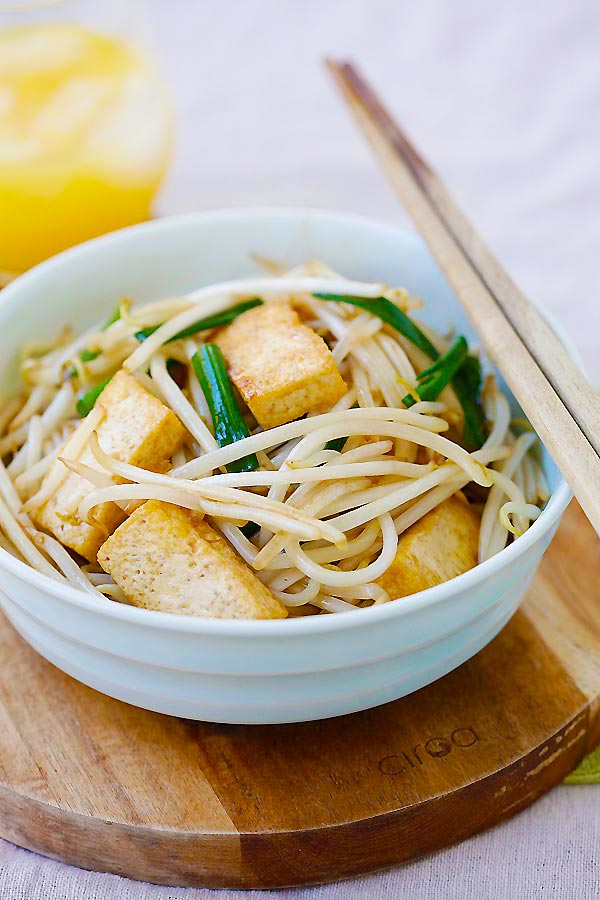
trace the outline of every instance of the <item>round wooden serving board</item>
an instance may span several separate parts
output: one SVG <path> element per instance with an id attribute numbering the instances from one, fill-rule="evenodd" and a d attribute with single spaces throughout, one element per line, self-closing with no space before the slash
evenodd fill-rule
<path id="1" fill-rule="evenodd" d="M 329 881 L 390 866 L 459 841 L 518 812 L 562 779 L 600 739 L 598 696 L 600 692 L 600 544 L 577 506 L 573 503 L 520 612 L 485 650 L 442 680 L 406 698 L 371 711 L 317 723 L 276 726 L 223 726 L 188 722 L 140 710 L 101 695 L 64 675 L 30 649 L 3 618 L 0 622 L 2 673 L 0 684 L 0 834 L 14 843 L 75 865 L 159 883 L 218 887 L 259 888 Z"/>

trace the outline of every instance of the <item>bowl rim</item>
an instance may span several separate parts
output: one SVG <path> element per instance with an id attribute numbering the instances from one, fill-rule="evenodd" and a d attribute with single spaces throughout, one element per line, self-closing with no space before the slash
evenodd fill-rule
<path id="1" fill-rule="evenodd" d="M 63 585 L 16 558 L 0 547 L 0 568 L 42 592 L 78 608 L 116 621 L 161 630 L 232 638 L 311 635 L 374 625 L 434 606 L 495 576 L 522 556 L 555 525 L 571 500 L 572 492 L 559 471 L 559 481 L 541 515 L 519 539 L 492 557 L 472 569 L 441 584 L 402 598 L 400 602 L 393 602 L 357 610 L 360 614 L 300 617 L 292 619 L 264 620 L 217 619 L 176 615 L 113 602 L 104 603 L 69 585 Z M 131 226 L 85 241 L 42 262 L 18 277 L 0 292 L 0 305 L 11 303 L 22 287 L 43 279 L 68 261 L 87 256 L 93 259 L 96 249 L 123 241 L 136 240 L 141 235 L 163 231 L 191 224 L 208 224 L 215 221 L 267 218 L 319 220 L 332 226 L 357 226 L 420 243 L 431 256 L 418 232 L 363 215 L 310 207 L 289 207 L 249 206 L 207 210 L 168 216 Z M 569 339 L 548 311 L 535 304 L 577 360 L 578 355 Z"/>

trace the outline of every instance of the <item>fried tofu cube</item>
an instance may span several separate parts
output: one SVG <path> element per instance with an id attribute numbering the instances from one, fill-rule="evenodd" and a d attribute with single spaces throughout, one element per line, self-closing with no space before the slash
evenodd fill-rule
<path id="1" fill-rule="evenodd" d="M 297 313 L 285 301 L 274 301 L 254 308 L 242 314 L 218 335 L 217 340 L 225 358 L 230 376 L 257 421 L 264 430 L 299 418 L 309 412 L 328 411 L 346 391 L 346 386 L 335 364 L 332 354 L 323 340 L 316 332 L 302 323 Z"/>
<path id="2" fill-rule="evenodd" d="M 376 582 L 387 591 L 392 599 L 409 595 L 444 582 L 474 567 L 478 561 L 478 547 L 480 519 L 461 495 L 454 495 L 424 516 L 400 535 L 396 554 L 391 566 Z"/>
<path id="3" fill-rule="evenodd" d="M 171 457 L 181 444 L 186 432 L 176 415 L 159 400 L 141 386 L 133 375 L 121 369 L 111 380 L 96 402 L 106 413 L 98 428 L 99 444 L 105 452 L 121 461 L 154 471 L 166 471 Z M 97 525 L 91 525 L 78 519 L 77 510 L 82 499 L 95 489 L 89 480 L 70 472 L 49 501 L 36 511 L 34 518 L 40 527 L 52 533 L 63 544 L 90 561 L 95 561 L 98 549 L 106 538 L 126 518 L 123 512 L 115 503 L 105 503 L 95 508 L 94 515 Z M 79 457 L 80 462 L 96 469 L 100 467 L 87 447 Z M 53 466 L 63 466 L 58 460 Z"/>
<path id="4" fill-rule="evenodd" d="M 208 525 L 198 513 L 158 501 L 148 501 L 131 515 L 100 548 L 98 559 L 101 566 L 110 573 L 133 605 L 152 610 L 199 617 L 243 619 L 274 619 L 287 617 L 286 610 L 219 534 Z"/>

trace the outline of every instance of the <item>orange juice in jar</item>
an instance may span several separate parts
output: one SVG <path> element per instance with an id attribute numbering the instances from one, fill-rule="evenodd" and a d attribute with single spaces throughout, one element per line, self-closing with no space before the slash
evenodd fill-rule
<path id="1" fill-rule="evenodd" d="M 62 249 L 102 233 L 146 219 L 168 163 L 171 146 L 171 111 L 159 71 L 151 57 L 124 39 L 80 23 L 51 21 L 9 25 L 0 29 L 0 268 L 5 273 L 18 273 Z"/>

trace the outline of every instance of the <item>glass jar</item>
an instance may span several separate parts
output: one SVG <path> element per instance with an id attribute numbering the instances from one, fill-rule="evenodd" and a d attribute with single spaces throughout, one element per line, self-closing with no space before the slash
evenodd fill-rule
<path id="1" fill-rule="evenodd" d="M 0 268 L 4 280 L 65 248 L 91 237 L 149 218 L 153 200 L 166 171 L 172 148 L 172 112 L 160 69 L 148 48 L 147 24 L 142 6 L 132 0 L 24 0 L 20 2 L 0 2 Z"/>

